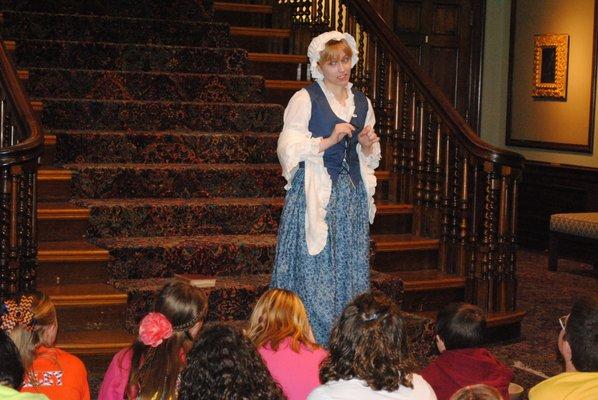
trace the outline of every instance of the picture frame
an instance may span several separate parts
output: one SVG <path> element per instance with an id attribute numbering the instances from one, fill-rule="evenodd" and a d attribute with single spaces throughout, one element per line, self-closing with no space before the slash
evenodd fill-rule
<path id="1" fill-rule="evenodd" d="M 569 35 L 563 34 L 543 34 L 539 35 L 535 35 L 534 46 L 534 56 L 532 97 L 547 98 L 559 100 L 565 100 L 567 92 L 568 56 L 569 42 Z"/>

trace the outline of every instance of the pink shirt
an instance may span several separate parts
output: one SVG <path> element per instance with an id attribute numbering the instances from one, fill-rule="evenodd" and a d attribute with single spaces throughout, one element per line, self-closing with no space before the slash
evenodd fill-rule
<path id="1" fill-rule="evenodd" d="M 327 356 L 327 352 L 323 349 L 317 348 L 313 350 L 302 344 L 298 353 L 293 351 L 290 347 L 290 337 L 281 342 L 277 351 L 272 350 L 269 345 L 262 346 L 258 350 L 273 377 L 281 386 L 288 400 L 305 400 L 311 391 L 315 388 L 320 385 L 319 376 L 319 366 L 322 360 Z"/>
<path id="2" fill-rule="evenodd" d="M 99 391 L 98 400 L 121 400 L 125 398 L 125 391 L 128 381 L 131 368 L 132 354 L 131 348 L 125 348 L 117 353 L 112 360 L 105 375 Z"/>

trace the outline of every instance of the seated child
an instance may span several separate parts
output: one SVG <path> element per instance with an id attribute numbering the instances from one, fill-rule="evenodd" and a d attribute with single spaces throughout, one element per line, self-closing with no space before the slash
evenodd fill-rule
<path id="1" fill-rule="evenodd" d="M 0 399 L 7 400 L 48 400 L 46 396 L 41 394 L 21 393 L 18 392 L 22 385 L 25 372 L 21 360 L 20 355 L 18 350 L 12 341 L 4 331 L 0 329 Z"/>
<path id="2" fill-rule="evenodd" d="M 182 375 L 179 396 L 179 400 L 281 400 L 286 399 L 281 389 L 272 378 L 258 353 L 250 340 L 235 328 L 221 324 L 215 324 L 203 330 L 193 348 L 188 354 L 187 366 Z"/>
<path id="3" fill-rule="evenodd" d="M 381 293 L 365 293 L 357 297 L 347 305 L 331 332 L 329 354 L 322 364 L 320 374 L 322 385 L 318 387 L 308 396 L 308 400 L 437 400 L 434 392 L 430 386 L 420 375 L 413 373 L 409 358 L 404 321 L 401 316 L 397 305 Z"/>
<path id="4" fill-rule="evenodd" d="M 154 311 L 145 316 L 140 323 L 138 339 L 132 346 L 124 349 L 115 355 L 106 373 L 99 392 L 99 400 L 145 399 L 176 399 L 180 375 L 186 364 L 185 354 L 191 347 L 200 330 L 207 312 L 207 298 L 201 290 L 183 282 L 174 282 L 166 285 L 159 293 L 154 307 Z"/>
<path id="5" fill-rule="evenodd" d="M 270 289 L 262 295 L 255 306 L 250 318 L 247 334 L 258 350 L 274 379 L 281 385 L 284 392 L 289 400 L 304 400 L 311 391 L 319 385 L 319 365 L 328 353 L 316 344 L 310 326 L 305 308 L 300 298 L 292 292 L 284 289 Z"/>
<path id="6" fill-rule="evenodd" d="M 23 365 L 26 371 L 21 392 L 40 393 L 45 395 L 51 400 L 86 400 L 90 399 L 86 368 L 80 359 L 73 355 L 54 346 L 58 327 L 55 308 L 49 297 L 42 293 L 23 294 L 17 298 L 5 300 L 2 305 L 1 329 L 7 333 L 18 348 Z"/>
<path id="7" fill-rule="evenodd" d="M 441 355 L 424 369 L 421 373 L 434 389 L 439 400 L 448 400 L 456 391 L 465 386 L 483 383 L 496 388 L 505 399 L 509 399 L 508 388 L 514 373 L 506 366 L 498 360 L 487 350 L 481 347 L 483 340 L 483 332 L 485 328 L 485 317 L 482 310 L 476 306 L 464 303 L 450 303 L 439 312 L 436 323 L 437 337 L 437 345 Z"/>
<path id="8" fill-rule="evenodd" d="M 474 385 L 468 386 L 462 388 L 456 392 L 451 396 L 450 400 L 509 400 L 503 398 L 496 388 L 483 384 L 478 384 Z"/>

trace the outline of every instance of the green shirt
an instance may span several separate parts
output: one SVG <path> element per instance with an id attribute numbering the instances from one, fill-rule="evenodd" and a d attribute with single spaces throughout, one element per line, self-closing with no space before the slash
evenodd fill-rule
<path id="1" fill-rule="evenodd" d="M 5 400 L 49 400 L 45 395 L 39 394 L 25 393 L 21 393 L 9 387 L 5 386 L 0 386 L 0 399 Z"/>

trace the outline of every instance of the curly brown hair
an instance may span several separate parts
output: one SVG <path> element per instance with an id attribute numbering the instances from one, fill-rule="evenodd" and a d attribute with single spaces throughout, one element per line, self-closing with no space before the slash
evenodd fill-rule
<path id="1" fill-rule="evenodd" d="M 286 399 L 281 389 L 271 376 L 257 351 L 248 338 L 235 328 L 221 324 L 215 324 L 209 327 L 204 328 L 193 348 L 187 355 L 187 366 L 182 375 L 179 394 L 179 400 L 194 400 L 198 399 L 207 400 L 281 400 Z"/>
<path id="2" fill-rule="evenodd" d="M 412 388 L 412 376 L 413 366 L 407 351 L 407 339 L 405 333 L 405 325 L 397 305 L 380 292 L 364 293 L 355 298 L 344 310 L 339 320 L 332 330 L 328 357 L 323 361 L 320 372 L 320 378 L 323 384 L 329 381 L 341 380 L 358 379 L 365 381 L 370 388 L 376 390 L 397 391 L 401 385 Z"/>

